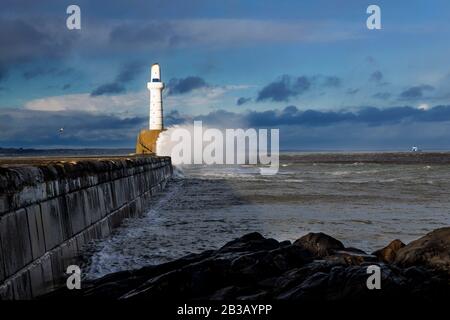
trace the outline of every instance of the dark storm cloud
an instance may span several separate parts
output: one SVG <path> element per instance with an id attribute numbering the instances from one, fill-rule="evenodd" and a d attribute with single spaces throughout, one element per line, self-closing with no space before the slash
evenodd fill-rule
<path id="1" fill-rule="evenodd" d="M 6 70 L 13 67 L 16 64 L 33 62 L 38 59 L 60 59 L 66 57 L 71 50 L 73 45 L 79 38 L 79 34 L 64 32 L 67 30 L 59 25 L 55 21 L 38 17 L 33 19 L 24 20 L 4 18 L 0 19 L 0 41 L 1 45 L 0 56 L 0 68 Z"/>
<path id="2" fill-rule="evenodd" d="M 116 82 L 125 83 L 127 83 L 133 80 L 142 72 L 143 68 L 143 63 L 138 62 L 134 62 L 128 63 L 123 65 L 118 75 L 117 74 Z"/>
<path id="3" fill-rule="evenodd" d="M 342 83 L 342 79 L 336 76 L 326 76 L 318 75 L 310 77 L 306 76 L 300 76 L 296 77 L 288 75 L 284 75 L 275 81 L 268 84 L 259 91 L 256 101 L 274 101 L 276 102 L 287 101 L 291 98 L 301 95 L 313 89 L 314 86 L 318 88 L 336 88 L 340 87 Z"/>
<path id="4" fill-rule="evenodd" d="M 339 77 L 333 76 L 326 76 L 328 77 L 324 77 L 324 80 L 322 84 L 325 87 L 340 87 L 342 82 L 342 81 Z"/>
<path id="5" fill-rule="evenodd" d="M 450 106 L 437 106 L 428 110 L 423 110 L 407 106 L 403 107 L 394 107 L 382 109 L 373 107 L 363 107 L 355 111 L 348 111 L 344 110 L 336 111 L 326 111 L 308 110 L 302 111 L 294 106 L 288 106 L 282 110 L 252 111 L 241 113 L 237 113 L 221 110 L 215 111 L 196 118 L 211 124 L 222 124 L 227 123 L 232 126 L 235 123 L 239 123 L 249 127 L 275 127 L 285 125 L 292 125 L 311 126 L 309 127 L 335 125 L 341 123 L 363 124 L 375 126 L 400 123 L 405 122 L 431 122 L 450 121 Z"/>
<path id="6" fill-rule="evenodd" d="M 246 97 L 241 97 L 236 101 L 236 105 L 240 106 L 246 103 L 251 101 L 253 99 Z"/>
<path id="7" fill-rule="evenodd" d="M 377 92 L 379 93 L 375 93 L 372 97 L 378 99 L 385 100 L 389 99 L 392 95 L 391 93 L 387 92 Z"/>
<path id="8" fill-rule="evenodd" d="M 110 31 L 109 38 L 109 42 L 113 45 L 119 46 L 128 45 L 143 45 L 147 46 L 150 44 L 157 45 L 161 47 L 171 47 L 187 41 L 189 39 L 176 32 L 172 24 L 164 21 L 151 21 L 144 24 L 125 24 L 115 27 Z"/>
<path id="9" fill-rule="evenodd" d="M 28 80 L 38 77 L 43 76 L 47 76 L 60 77 L 69 75 L 73 73 L 75 69 L 71 68 L 62 68 L 62 69 L 54 67 L 50 68 L 37 67 L 30 70 L 23 72 L 23 77 Z"/>
<path id="10" fill-rule="evenodd" d="M 194 119 L 187 119 L 188 122 L 195 120 L 201 120 L 206 125 L 211 126 L 215 126 L 219 128 L 225 128 L 244 127 L 248 126 L 246 115 L 245 113 L 237 113 L 224 110 L 217 110 L 207 114 L 194 117 Z"/>
<path id="11" fill-rule="evenodd" d="M 331 126 L 326 126 L 308 127 L 299 125 L 285 126 L 280 126 L 280 150 L 331 151 L 372 151 L 376 150 L 385 151 L 410 151 L 412 146 L 418 146 L 424 150 L 450 150 L 450 142 L 448 138 L 448 127 L 450 122 L 405 122 L 407 123 L 390 124 L 386 124 L 378 126 L 373 126 L 362 123 L 341 123 Z"/>
<path id="12" fill-rule="evenodd" d="M 260 112 L 252 111 L 246 114 L 246 121 L 252 126 L 270 126 L 268 127 L 283 125 L 292 125 L 296 124 L 310 126 L 321 126 L 344 121 L 354 121 L 355 117 L 356 117 L 354 113 L 342 111 L 337 112 L 331 111 L 328 112 L 311 110 L 301 111 L 294 106 L 289 106 L 280 111 L 271 110 Z"/>
<path id="13" fill-rule="evenodd" d="M 374 82 L 379 83 L 383 80 L 383 76 L 384 77 L 382 72 L 378 70 L 376 71 L 371 74 L 369 79 Z"/>
<path id="14" fill-rule="evenodd" d="M 259 128 L 281 128 L 280 140 L 282 148 L 318 147 L 329 148 L 345 147 L 349 148 L 361 146 L 378 146 L 385 148 L 403 143 L 408 147 L 417 144 L 439 147 L 450 145 L 447 134 L 450 121 L 450 106 L 437 106 L 428 110 L 422 110 L 409 107 L 398 107 L 383 109 L 367 107 L 351 111 L 334 111 L 300 110 L 294 106 L 288 106 L 282 110 L 252 111 L 241 113 L 219 110 L 195 117 L 185 116 L 174 110 L 165 115 L 166 126 L 185 123 L 190 123 L 194 120 L 202 120 L 205 126 L 215 126 L 219 128 Z M 147 124 L 148 117 L 139 117 L 121 118 L 117 116 L 84 112 L 62 111 L 54 112 L 17 109 L 1 109 L 0 114 L 0 126 L 2 130 L 0 141 L 1 146 L 21 147 L 44 146 L 112 146 L 134 146 L 137 132 Z M 64 134 L 59 133 L 59 127 L 64 127 Z M 370 141 L 370 145 L 363 144 Z"/>
<path id="15" fill-rule="evenodd" d="M 261 89 L 257 97 L 257 101 L 262 101 L 269 100 L 279 102 L 284 101 L 288 101 L 290 97 L 295 97 L 302 94 L 310 89 L 311 85 L 311 80 L 304 76 L 297 77 L 293 77 L 288 75 L 282 75 L 279 79 L 275 81 L 270 83 Z"/>
<path id="16" fill-rule="evenodd" d="M 181 124 L 186 122 L 189 118 L 180 114 L 179 111 L 175 110 L 173 110 L 166 114 L 165 113 L 164 119 L 165 125 L 168 126 Z"/>
<path id="17" fill-rule="evenodd" d="M 101 85 L 91 92 L 91 96 L 98 96 L 108 94 L 116 94 L 123 93 L 127 90 L 126 89 L 122 84 L 115 82 L 113 83 L 109 83 Z"/>
<path id="18" fill-rule="evenodd" d="M 169 81 L 167 86 L 169 95 L 172 95 L 188 93 L 194 90 L 202 88 L 207 87 L 209 86 L 207 82 L 202 78 L 197 76 L 187 76 L 189 77 L 179 79 L 175 78 L 173 78 Z"/>
<path id="19" fill-rule="evenodd" d="M 218 110 L 202 116 L 197 116 L 194 120 L 202 120 L 205 126 L 215 126 L 219 128 L 280 128 L 280 146 L 282 150 L 292 149 L 331 150 L 345 149 L 350 150 L 385 150 L 389 149 L 410 150 L 411 145 L 419 145 L 426 149 L 450 148 L 450 142 L 448 138 L 448 129 L 450 122 L 450 106 L 437 106 L 428 110 L 422 110 L 410 107 L 398 107 L 383 109 L 367 107 L 352 111 L 324 111 L 308 110 L 302 111 L 293 105 L 280 110 L 252 111 L 244 113 L 236 113 L 223 110 Z"/>
<path id="20" fill-rule="evenodd" d="M 418 86 L 414 86 L 407 89 L 400 94 L 400 98 L 409 100 L 421 98 L 423 97 L 425 92 L 428 91 L 433 91 L 435 87 L 428 85 L 420 85 Z"/>
<path id="21" fill-rule="evenodd" d="M 67 57 L 74 44 L 79 39 L 79 34 L 69 33 L 65 32 L 65 29 L 50 19 L 45 19 L 42 17 L 30 17 L 26 20 L 22 19 L 0 18 L 0 82 L 5 79 L 7 75 L 19 65 L 26 63 L 32 64 L 38 61 L 48 60 L 59 61 Z"/>
<path id="22" fill-rule="evenodd" d="M 101 85 L 95 89 L 91 92 L 91 96 L 98 96 L 108 94 L 114 94 L 123 93 L 127 91 L 125 85 L 136 78 L 136 77 L 143 69 L 141 63 L 137 62 L 130 62 L 132 63 L 127 63 L 121 66 L 121 69 L 116 77 L 114 82 L 106 83 Z"/>
<path id="23" fill-rule="evenodd" d="M 351 95 L 353 95 L 359 92 L 361 90 L 359 89 L 358 89 L 354 88 L 356 89 L 350 88 L 348 90 L 347 88 L 346 94 Z"/>
<path id="24" fill-rule="evenodd" d="M 113 115 L 95 114 L 87 112 L 58 111 L 58 112 L 39 111 L 19 109 L 0 109 L 0 126 L 3 132 L 0 136 L 0 144 L 3 146 L 20 147 L 39 146 L 55 146 L 59 145 L 68 146 L 132 146 L 136 138 L 136 134 L 148 121 L 148 117 L 140 117 L 120 118 Z M 59 134 L 59 128 L 64 126 L 64 134 Z"/>

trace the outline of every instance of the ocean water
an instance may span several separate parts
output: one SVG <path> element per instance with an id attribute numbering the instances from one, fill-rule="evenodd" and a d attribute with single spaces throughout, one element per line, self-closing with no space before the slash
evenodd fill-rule
<path id="1" fill-rule="evenodd" d="M 309 232 L 324 232 L 341 240 L 347 246 L 353 246 L 369 252 L 387 245 L 391 240 L 398 238 L 406 243 L 417 238 L 434 229 L 450 225 L 450 165 L 339 163 L 297 163 L 294 156 L 281 160 L 279 173 L 274 176 L 261 176 L 256 166 L 190 166 L 176 169 L 174 178 L 168 185 L 165 191 L 153 199 L 144 217 L 137 219 L 129 219 L 107 239 L 90 244 L 85 250 L 87 278 L 96 278 L 112 272 L 166 262 L 190 253 L 217 248 L 229 241 L 246 233 L 256 231 L 279 240 L 295 240 Z"/>

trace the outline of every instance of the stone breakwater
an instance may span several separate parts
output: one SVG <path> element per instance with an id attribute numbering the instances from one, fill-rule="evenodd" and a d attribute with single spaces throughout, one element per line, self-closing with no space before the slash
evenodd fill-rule
<path id="1" fill-rule="evenodd" d="M 41 295 L 60 285 L 64 279 L 66 268 L 74 262 L 84 244 L 92 240 L 105 237 L 126 218 L 138 216 L 144 212 L 152 195 L 163 189 L 173 170 L 170 157 L 145 157 L 132 156 L 126 157 L 91 158 L 54 158 L 6 159 L 0 160 L 0 299 L 27 299 Z"/>
<path id="2" fill-rule="evenodd" d="M 73 290 L 61 289 L 46 296 L 47 299 L 67 297 L 103 298 L 116 299 L 161 299 L 167 301 L 219 300 L 266 300 L 325 301 L 393 301 L 417 299 L 430 302 L 448 299 L 450 292 L 450 227 L 436 230 L 406 245 L 396 239 L 384 248 L 368 254 L 358 249 L 345 247 L 342 242 L 322 233 L 309 233 L 292 243 L 288 241 L 281 242 L 263 237 L 258 233 L 251 233 L 228 243 L 218 250 L 211 250 L 198 254 L 192 254 L 177 260 L 159 265 L 145 267 L 138 270 L 118 272 L 88 283 L 84 282 L 82 290 Z M 381 290 L 369 290 L 366 284 L 369 276 L 366 269 L 371 265 L 378 265 L 381 270 Z"/>

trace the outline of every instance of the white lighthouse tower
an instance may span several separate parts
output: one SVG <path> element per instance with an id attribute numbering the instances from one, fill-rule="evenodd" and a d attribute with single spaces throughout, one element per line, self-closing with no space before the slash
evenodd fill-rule
<path id="1" fill-rule="evenodd" d="M 147 87 L 150 92 L 149 122 L 149 128 L 141 130 L 138 135 L 136 145 L 136 154 L 157 154 L 156 143 L 160 133 L 164 130 L 163 123 L 163 116 L 162 93 L 165 84 L 161 80 L 161 72 L 159 64 L 156 63 L 151 66 L 150 82 L 147 83 Z"/>
<path id="2" fill-rule="evenodd" d="M 162 96 L 162 92 L 164 88 L 164 84 L 161 80 L 161 72 L 159 64 L 156 63 L 151 66 L 151 75 L 150 82 L 147 83 L 147 87 L 150 92 L 150 105 L 149 128 L 151 130 L 163 130 L 163 113 Z"/>

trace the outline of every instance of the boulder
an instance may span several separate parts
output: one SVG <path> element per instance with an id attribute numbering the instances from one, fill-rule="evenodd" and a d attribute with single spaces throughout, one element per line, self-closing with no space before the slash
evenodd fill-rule
<path id="1" fill-rule="evenodd" d="M 318 233 L 309 233 L 295 241 L 293 244 L 299 246 L 308 251 L 313 255 L 320 258 L 333 254 L 338 251 L 345 249 L 344 245 L 338 240 L 330 236 L 320 232 Z"/>
<path id="2" fill-rule="evenodd" d="M 437 229 L 410 243 L 397 251 L 394 262 L 400 266 L 405 267 L 419 265 L 425 266 L 434 269 L 442 270 L 450 273 L 450 227 Z"/>
<path id="3" fill-rule="evenodd" d="M 395 259 L 398 251 L 406 245 L 401 241 L 397 239 L 391 242 L 385 247 L 372 253 L 372 255 L 376 256 L 379 260 L 384 262 L 387 263 L 392 263 Z"/>
<path id="4" fill-rule="evenodd" d="M 263 237 L 260 233 L 254 232 L 245 235 L 239 238 L 229 242 L 224 245 L 218 252 L 220 254 L 228 252 L 232 252 L 236 253 L 241 252 L 253 252 L 261 250 L 269 250 L 277 248 L 280 246 L 279 242 L 274 239 L 267 239 Z"/>

